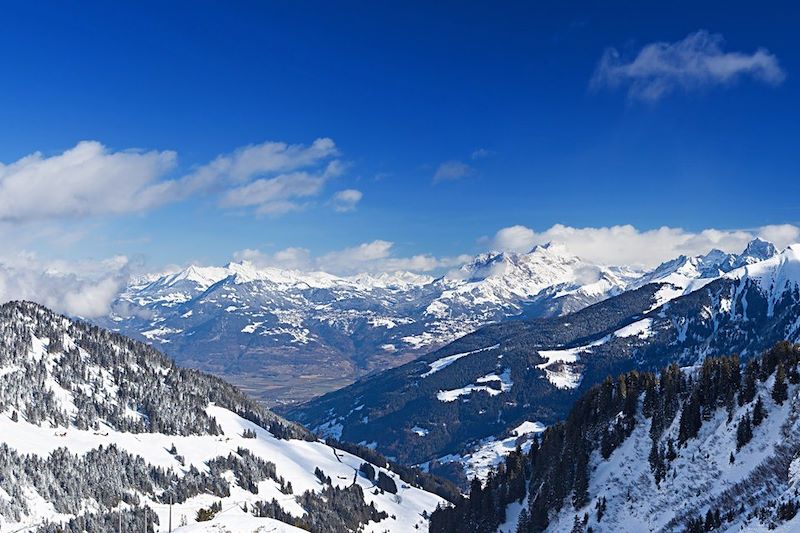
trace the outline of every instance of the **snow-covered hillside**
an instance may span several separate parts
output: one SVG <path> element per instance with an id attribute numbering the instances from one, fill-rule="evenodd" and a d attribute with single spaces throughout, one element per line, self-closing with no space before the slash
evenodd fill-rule
<path id="1" fill-rule="evenodd" d="M 425 482 L 402 471 L 405 481 L 384 462 L 373 463 L 314 439 L 307 431 L 272 414 L 220 379 L 177 368 L 172 362 L 148 346 L 54 314 L 36 304 L 12 303 L 0 307 L 0 530 L 77 531 L 109 531 L 121 521 L 129 531 L 167 531 L 171 511 L 173 529 L 185 524 L 184 531 L 205 531 L 215 524 L 237 531 L 330 531 L 401 532 L 427 528 L 427 515 L 445 500 L 414 485 Z M 211 518 L 208 522 L 196 523 L 198 518 Z"/>
<path id="2" fill-rule="evenodd" d="M 680 368 L 673 364 L 657 375 L 635 371 L 598 385 L 581 397 L 565 421 L 547 429 L 531 449 L 514 452 L 484 483 L 473 482 L 468 500 L 434 514 L 430 525 L 433 533 L 625 532 L 796 531 L 800 528 L 800 373 L 800 346 L 783 342 L 741 367 L 738 356 L 708 359 L 700 366 Z"/>

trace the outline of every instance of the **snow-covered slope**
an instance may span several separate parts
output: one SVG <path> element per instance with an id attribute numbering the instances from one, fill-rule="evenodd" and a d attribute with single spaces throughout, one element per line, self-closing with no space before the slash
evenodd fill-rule
<path id="1" fill-rule="evenodd" d="M 571 530 L 575 515 L 589 514 L 588 526 L 597 532 L 685 531 L 689 519 L 705 520 L 708 511 L 720 510 L 722 522 L 714 531 L 767 532 L 780 523 L 779 531 L 797 531 L 800 526 L 800 516 L 788 521 L 776 519 L 777 508 L 781 503 L 798 501 L 796 493 L 800 479 L 798 454 L 800 450 L 800 402 L 796 386 L 790 384 L 788 400 L 779 405 L 771 398 L 775 375 L 757 385 L 757 395 L 764 403 L 767 415 L 763 422 L 753 429 L 752 440 L 737 449 L 737 427 L 746 414 L 751 417 L 755 400 L 734 408 L 730 414 L 723 408 L 710 415 L 708 421 L 704 421 L 697 436 L 677 447 L 681 413 L 657 440 L 659 446 L 666 449 L 668 441 L 673 440 L 676 456 L 669 464 L 665 479 L 656 484 L 648 458 L 652 447 L 651 421 L 641 417 L 635 430 L 606 461 L 595 451 L 590 466 L 589 503 L 581 509 L 567 507 L 555 516 L 546 531 L 551 532 Z M 601 520 L 597 520 L 596 506 L 599 498 L 604 498 L 605 510 Z"/>
<path id="2" fill-rule="evenodd" d="M 212 531 L 215 525 L 235 531 L 334 531 L 403 532 L 427 526 L 426 516 L 444 500 L 411 484 L 383 463 L 364 469 L 365 460 L 316 440 L 305 429 L 281 419 L 217 378 L 177 368 L 171 361 L 148 346 L 54 314 L 36 304 L 12 303 L 0 307 L 0 530 L 83 531 L 112 531 L 121 520 L 127 530 L 167 531 L 171 506 L 173 528 L 186 523 L 185 531 Z M 209 522 L 194 524 L 203 511 L 215 517 Z"/>

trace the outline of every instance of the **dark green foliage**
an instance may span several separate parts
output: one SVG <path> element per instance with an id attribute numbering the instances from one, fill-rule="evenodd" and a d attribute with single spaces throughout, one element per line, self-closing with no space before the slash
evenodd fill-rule
<path id="1" fill-rule="evenodd" d="M 677 453 L 674 447 L 674 442 L 672 438 L 667 439 L 667 450 L 665 456 L 666 460 L 670 462 L 677 458 Z"/>
<path id="2" fill-rule="evenodd" d="M 703 519 L 698 517 L 689 519 L 686 524 L 685 533 L 705 533 L 706 531 Z"/>
<path id="3" fill-rule="evenodd" d="M 195 520 L 199 522 L 203 522 L 212 520 L 216 514 L 216 511 L 211 508 L 199 508 L 196 514 Z"/>
<path id="4" fill-rule="evenodd" d="M 307 513 L 301 517 L 295 517 L 285 512 L 276 500 L 254 503 L 252 511 L 255 516 L 273 518 L 313 533 L 349 533 L 360 530 L 362 526 L 368 522 L 380 522 L 388 517 L 387 513 L 377 511 L 374 504 L 365 504 L 363 490 L 358 484 L 343 488 L 327 486 L 320 493 L 306 492 L 300 497 L 300 502 Z"/>
<path id="5" fill-rule="evenodd" d="M 375 469 L 371 464 L 367 463 L 362 463 L 359 468 L 359 472 L 361 472 L 365 477 L 371 481 L 375 481 Z"/>
<path id="6" fill-rule="evenodd" d="M 528 511 L 529 531 L 539 531 L 548 525 L 548 510 L 562 508 L 565 498 L 571 495 L 573 506 L 582 507 L 588 502 L 588 456 L 601 440 L 605 440 L 611 451 L 630 435 L 635 426 L 636 403 L 645 391 L 647 383 L 656 379 L 652 374 L 633 371 L 614 380 L 608 379 L 591 389 L 578 400 L 566 421 L 550 427 L 542 434 L 540 443 L 532 447 L 529 455 L 511 454 L 497 474 L 488 480 L 485 487 L 473 480 L 467 503 L 438 511 L 431 516 L 431 533 L 458 531 L 477 533 L 494 531 L 504 519 L 506 506 L 513 501 L 519 501 L 519 478 L 526 475 L 529 494 L 533 492 Z"/>
<path id="7" fill-rule="evenodd" d="M 393 494 L 397 494 L 397 488 L 396 484 L 393 479 L 381 470 L 380 472 L 379 470 L 376 484 L 378 488 L 382 490 Z"/>
<path id="8" fill-rule="evenodd" d="M 595 505 L 596 516 L 598 522 L 601 522 L 606 510 L 607 505 L 605 497 L 599 497 Z"/>
<path id="9" fill-rule="evenodd" d="M 783 522 L 790 520 L 795 517 L 800 507 L 796 500 L 790 500 L 779 504 L 777 511 L 777 519 Z"/>
<path id="10" fill-rule="evenodd" d="M 390 470 L 398 475 L 402 481 L 410 485 L 435 494 L 450 502 L 455 503 L 461 499 L 461 491 L 450 481 L 422 471 L 418 468 L 406 466 L 387 459 L 377 451 L 367 447 L 328 438 L 325 442 L 330 446 L 346 451 L 378 467 Z"/>
<path id="11" fill-rule="evenodd" d="M 666 474 L 666 461 L 664 450 L 659 448 L 657 441 L 653 441 L 648 458 L 657 487 L 664 478 Z"/>
<path id="12" fill-rule="evenodd" d="M 681 414 L 678 438 L 679 444 L 683 444 L 690 439 L 696 437 L 702 424 L 701 413 L 701 406 L 700 399 L 696 393 L 693 393 L 685 403 Z"/>
<path id="13" fill-rule="evenodd" d="M 88 513 L 71 519 L 66 522 L 47 523 L 40 526 L 36 529 L 36 533 L 72 533 L 95 532 L 117 532 L 121 522 L 123 532 L 142 532 L 153 533 L 160 528 L 154 527 L 160 524 L 157 514 L 148 506 L 128 509 L 94 514 Z"/>
<path id="14" fill-rule="evenodd" d="M 757 360 L 750 360 L 747 364 L 745 370 L 743 383 L 739 395 L 739 405 L 743 405 L 752 401 L 756 393 L 756 383 L 759 373 L 759 365 Z"/>

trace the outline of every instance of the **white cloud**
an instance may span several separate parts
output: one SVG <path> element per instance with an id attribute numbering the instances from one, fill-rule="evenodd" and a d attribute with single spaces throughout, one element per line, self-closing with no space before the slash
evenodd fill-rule
<path id="1" fill-rule="evenodd" d="M 0 163 L 0 220 L 17 222 L 121 214 L 144 211 L 197 194 L 221 191 L 220 205 L 224 207 L 249 208 L 258 214 L 279 214 L 303 208 L 302 200 L 320 194 L 328 180 L 342 174 L 343 166 L 337 158 L 338 151 L 332 139 L 320 138 L 309 145 L 269 142 L 240 148 L 229 154 L 223 155 L 179 178 L 168 179 L 168 175 L 175 170 L 178 155 L 171 151 L 114 151 L 95 141 L 83 141 L 62 153 L 48 157 L 38 151 L 9 164 Z"/>
<path id="2" fill-rule="evenodd" d="M 531 229 L 521 225 L 515 225 L 509 227 L 503 228 L 497 232 L 494 238 L 493 243 L 494 248 L 505 251 L 507 250 L 514 251 L 529 251 L 537 241 L 537 234 Z"/>
<path id="3" fill-rule="evenodd" d="M 452 160 L 441 163 L 438 167 L 433 178 L 434 183 L 438 183 L 444 181 L 448 181 L 457 180 L 467 176 L 472 173 L 472 168 L 465 163 L 456 160 Z"/>
<path id="4" fill-rule="evenodd" d="M 365 272 L 391 272 L 398 271 L 429 272 L 455 266 L 459 266 L 471 258 L 467 255 L 438 258 L 428 254 L 420 254 L 408 257 L 400 257 L 393 255 L 394 243 L 384 240 L 376 240 L 355 246 L 329 252 L 315 258 L 306 248 L 289 248 L 273 253 L 266 253 L 253 249 L 246 249 L 234 253 L 234 261 L 248 261 L 259 267 L 270 267 L 287 268 L 307 271 L 318 270 L 343 275 Z"/>
<path id="5" fill-rule="evenodd" d="M 309 146 L 298 144 L 291 145 L 281 142 L 266 142 L 239 148 L 230 154 L 221 155 L 208 164 L 198 168 L 192 175 L 197 179 L 204 182 L 211 183 L 221 179 L 226 179 L 240 183 L 260 175 L 284 173 L 317 165 L 339 155 L 333 139 L 327 138 L 318 138 Z"/>
<path id="6" fill-rule="evenodd" d="M 666 95 L 679 89 L 686 91 L 717 85 L 726 85 L 746 77 L 772 85 L 780 84 L 786 76 L 776 57 L 763 47 L 752 53 L 723 52 L 724 41 L 721 35 L 702 30 L 691 34 L 682 40 L 673 43 L 657 42 L 644 46 L 634 58 L 625 60 L 615 48 L 606 49 L 590 82 L 593 88 L 628 86 L 629 98 L 654 102 Z"/>
<path id="7" fill-rule="evenodd" d="M 354 210 L 363 197 L 363 193 L 361 191 L 354 189 L 346 189 L 336 192 L 333 196 L 332 202 L 335 210 L 338 212 L 348 212 Z"/>
<path id="8" fill-rule="evenodd" d="M 764 226 L 758 229 L 758 236 L 766 240 L 776 243 L 779 247 L 783 247 L 789 244 L 800 242 L 800 227 L 789 224 L 783 224 L 781 225 L 770 225 Z"/>
<path id="9" fill-rule="evenodd" d="M 527 251 L 536 245 L 551 242 L 563 242 L 571 252 L 589 261 L 612 265 L 630 265 L 652 268 L 665 261 L 681 255 L 693 255 L 704 254 L 714 247 L 727 252 L 740 252 L 753 237 L 760 237 L 775 243 L 779 249 L 800 240 L 800 228 L 792 225 L 774 225 L 748 230 L 730 230 L 708 229 L 697 232 L 688 231 L 681 228 L 665 227 L 642 231 L 631 225 L 622 225 L 607 227 L 592 227 L 578 228 L 557 224 L 540 233 L 524 226 L 512 226 L 499 230 L 492 241 L 493 247 L 500 250 Z"/>
<path id="10" fill-rule="evenodd" d="M 343 165 L 337 158 L 338 150 L 331 138 L 316 139 L 310 146 L 268 142 L 239 149 L 228 155 L 219 156 L 209 164 L 199 168 L 184 180 L 208 187 L 215 183 L 234 185 L 221 196 L 220 205 L 224 207 L 251 208 L 259 215 L 277 215 L 305 208 L 303 200 L 320 194 L 328 180 L 343 174 Z"/>
<path id="11" fill-rule="evenodd" d="M 168 151 L 152 151 L 148 152 L 130 151 L 112 152 L 98 142 L 85 141 L 60 154 L 47 157 L 38 151 L 7 165 L 0 163 L 0 219 L 15 221 L 106 214 L 120 214 L 147 209 L 171 199 L 153 192 L 160 179 L 176 165 L 176 153 Z"/>
<path id="12" fill-rule="evenodd" d="M 256 249 L 246 249 L 235 252 L 233 255 L 234 260 L 238 262 L 247 261 L 259 267 L 272 267 L 284 269 L 299 270 L 308 270 L 312 269 L 312 258 L 309 250 L 301 247 L 290 247 L 272 254 L 268 254 Z"/>

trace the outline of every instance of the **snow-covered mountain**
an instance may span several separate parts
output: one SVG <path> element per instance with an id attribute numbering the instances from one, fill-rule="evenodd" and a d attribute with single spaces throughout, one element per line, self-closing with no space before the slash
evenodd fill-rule
<path id="1" fill-rule="evenodd" d="M 791 532 L 800 530 L 800 397 L 799 346 L 781 342 L 741 368 L 739 357 L 712 358 L 697 366 L 681 368 L 673 364 L 657 374 L 633 372 L 606 381 L 588 391 L 576 403 L 566 420 L 549 428 L 528 451 L 513 452 L 485 483 L 473 482 L 469 499 L 435 513 L 431 521 L 431 533 L 624 532 Z"/>
<path id="2" fill-rule="evenodd" d="M 731 254 L 715 249 L 704 255 L 687 257 L 682 255 L 674 259 L 663 263 L 650 272 L 646 273 L 631 283 L 628 288 L 636 288 L 649 283 L 658 282 L 666 283 L 683 288 L 689 286 L 693 281 L 701 279 L 713 279 L 739 268 L 769 259 L 779 254 L 772 243 L 756 238 L 750 242 L 741 254 Z"/>
<path id="3" fill-rule="evenodd" d="M 636 276 L 632 270 L 593 265 L 570 254 L 563 246 L 547 245 L 535 247 L 530 253 L 487 253 L 439 279 L 404 272 L 340 277 L 321 272 L 305 272 L 255 267 L 248 263 L 232 263 L 224 267 L 190 267 L 182 271 L 134 280 L 113 307 L 112 316 L 97 322 L 104 326 L 148 342 L 166 351 L 183 365 L 221 374 L 267 401 L 303 399 L 343 386 L 366 373 L 396 366 L 470 332 L 484 324 L 518 316 L 552 316 L 576 310 L 623 291 Z M 270 376 L 270 384 L 260 377 Z"/>
<path id="4" fill-rule="evenodd" d="M 268 403 L 300 401 L 344 386 L 364 375 L 403 364 L 465 335 L 486 324 L 509 319 L 562 316 L 648 283 L 668 284 L 660 295 L 660 303 L 685 293 L 743 265 L 751 264 L 775 255 L 774 245 L 756 239 L 739 256 L 716 250 L 699 257 L 681 257 L 646 273 L 623 267 L 605 267 L 582 260 L 558 244 L 539 245 L 528 253 L 492 252 L 478 255 L 465 265 L 438 278 L 401 272 L 388 274 L 341 277 L 322 272 L 307 272 L 255 267 L 248 263 L 232 263 L 224 267 L 190 267 L 182 271 L 133 281 L 115 304 L 111 315 L 98 324 L 156 345 L 183 365 L 222 375 Z"/>
<path id="5" fill-rule="evenodd" d="M 167 531 L 170 525 L 178 531 L 233 531 L 402 532 L 427 527 L 427 517 L 444 499 L 419 487 L 424 486 L 452 498 L 452 489 L 431 478 L 389 463 L 369 449 L 369 461 L 354 455 L 356 448 L 339 449 L 317 440 L 305 429 L 278 417 L 217 377 L 175 367 L 173 362 L 149 346 L 55 314 L 34 303 L 11 303 L 0 306 L 0 531 L 118 531 Z"/>

